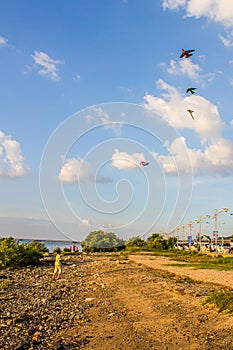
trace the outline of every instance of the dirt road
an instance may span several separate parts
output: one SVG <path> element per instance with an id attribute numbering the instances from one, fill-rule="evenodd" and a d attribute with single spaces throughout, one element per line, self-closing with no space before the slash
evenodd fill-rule
<path id="1" fill-rule="evenodd" d="M 205 269 L 199 270 L 195 270 L 190 267 L 183 267 L 179 268 L 177 265 L 179 263 L 166 257 L 153 256 L 143 255 L 130 255 L 129 259 L 139 264 L 143 264 L 144 265 L 155 269 L 159 269 L 173 273 L 177 274 L 176 275 L 189 277 L 197 281 L 203 282 L 207 282 L 221 285 L 233 289 L 233 271 L 221 271 Z M 171 266 L 175 264 L 176 266 Z"/>
<path id="2" fill-rule="evenodd" d="M 158 263 L 151 267 L 145 266 L 146 258 L 131 257 L 127 260 L 118 257 L 104 256 L 100 257 L 93 255 L 80 260 L 75 258 L 69 259 L 63 264 L 63 278 L 53 282 L 51 278 L 53 267 L 29 269 L 11 274 L 10 283 L 7 289 L 1 291 L 1 298 L 0 313 L 1 317 L 0 338 L 1 349 L 21 350 L 26 349 L 85 349 L 110 350 L 114 349 L 125 350 L 227 350 L 233 349 L 232 333 L 233 323 L 233 317 L 219 314 L 215 311 L 202 306 L 202 302 L 211 292 L 223 288 L 217 284 L 194 281 L 190 277 L 180 276 L 174 273 L 163 269 Z M 36 318 L 28 317 L 36 313 Z"/>

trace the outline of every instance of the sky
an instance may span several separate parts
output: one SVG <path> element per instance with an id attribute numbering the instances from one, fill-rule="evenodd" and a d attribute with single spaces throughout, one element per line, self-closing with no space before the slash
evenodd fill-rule
<path id="1" fill-rule="evenodd" d="M 194 236 L 200 231 L 211 236 L 214 230 L 220 235 L 233 235 L 233 124 L 232 105 L 233 83 L 233 4 L 228 0 L 108 0 L 32 1 L 0 0 L 0 191 L 0 237 L 12 236 L 22 238 L 83 240 L 90 231 L 100 229 L 113 232 L 124 239 L 135 236 L 148 237 L 153 231 L 168 235 L 181 234 Z M 189 58 L 180 57 L 182 50 L 194 50 Z M 189 87 L 195 87 L 194 93 L 186 92 Z M 149 163 L 144 167 L 141 162 Z"/>

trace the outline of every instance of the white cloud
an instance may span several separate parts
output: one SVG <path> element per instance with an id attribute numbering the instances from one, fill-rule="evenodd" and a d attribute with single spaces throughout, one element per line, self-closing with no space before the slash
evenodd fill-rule
<path id="1" fill-rule="evenodd" d="M 24 158 L 21 152 L 21 150 L 20 143 L 17 141 L 12 139 L 11 136 L 7 136 L 2 132 L 0 130 L 0 177 L 21 177 L 25 175 L 26 173 L 26 169 L 24 163 Z"/>
<path id="2" fill-rule="evenodd" d="M 182 76 L 180 75 L 186 76 L 191 80 L 204 86 L 205 82 L 208 81 L 212 81 L 216 75 L 212 74 L 214 73 L 202 74 L 202 69 L 198 64 L 194 64 L 191 60 L 187 59 L 185 59 L 177 62 L 178 61 L 172 60 L 170 62 L 170 66 L 167 67 L 165 63 L 162 64 L 166 69 L 169 74 L 173 75 L 177 75 Z"/>
<path id="3" fill-rule="evenodd" d="M 176 60 L 172 60 L 170 61 L 170 65 L 167 69 L 168 73 L 174 75 L 185 75 L 187 76 L 194 81 L 199 81 L 199 75 L 202 70 L 198 64 L 194 64 L 191 60 L 187 59 L 185 59 L 178 62 L 174 61 Z"/>
<path id="4" fill-rule="evenodd" d="M 220 40 L 221 40 L 224 45 L 224 46 L 228 47 L 232 47 L 233 45 L 233 30 L 226 30 L 226 36 L 224 36 L 220 34 L 219 35 Z"/>
<path id="5" fill-rule="evenodd" d="M 41 51 L 35 51 L 34 55 L 32 55 L 32 57 L 36 64 L 42 67 L 38 72 L 40 75 L 44 75 L 48 77 L 49 79 L 57 81 L 61 79 L 60 78 L 57 72 L 57 66 L 63 62 L 61 61 L 52 59 L 45 53 Z"/>
<path id="6" fill-rule="evenodd" d="M 176 10 L 182 7 L 186 10 L 186 15 L 190 17 L 197 17 L 195 18 L 205 17 L 213 21 L 221 23 L 225 26 L 233 26 L 233 3 L 228 0 L 163 0 L 162 5 L 164 9 Z"/>
<path id="7" fill-rule="evenodd" d="M 2 46 L 6 46 L 8 41 L 8 39 L 7 39 L 2 36 L 0 36 L 0 48 Z"/>
<path id="8" fill-rule="evenodd" d="M 111 179 L 107 177 L 100 175 L 101 174 L 94 175 L 91 168 L 91 164 L 79 158 L 71 158 L 65 160 L 60 172 L 58 176 L 61 181 L 64 182 L 74 183 L 79 182 L 86 181 L 94 183 L 107 183 L 111 182 Z"/>
<path id="9" fill-rule="evenodd" d="M 114 153 L 112 156 L 112 166 L 113 166 L 121 170 L 134 170 L 138 169 L 139 163 L 142 161 L 146 161 L 144 155 L 141 153 L 137 153 L 129 154 L 126 152 L 120 152 L 117 148 L 116 150 L 115 148 Z"/>
<path id="10" fill-rule="evenodd" d="M 200 136 L 202 144 L 209 140 L 215 140 L 220 138 L 225 124 L 221 119 L 219 115 L 218 108 L 203 97 L 195 95 L 185 97 L 174 87 L 161 80 L 160 79 L 157 83 L 158 88 L 166 92 L 162 93 L 162 97 L 158 97 L 148 94 L 144 96 L 145 104 L 146 108 L 155 112 L 168 122 L 172 126 L 178 129 L 192 129 Z M 194 111 L 194 116 L 195 120 L 192 120 L 186 109 L 190 109 Z"/>
<path id="11" fill-rule="evenodd" d="M 231 120 L 230 125 L 232 128 L 233 126 L 233 120 Z"/>
<path id="12" fill-rule="evenodd" d="M 233 142 L 222 137 L 225 124 L 220 117 L 217 107 L 203 97 L 197 95 L 193 95 L 188 97 L 183 97 L 176 88 L 166 83 L 162 80 L 158 80 L 157 84 L 160 89 L 164 91 L 161 97 L 152 96 L 148 94 L 144 97 L 145 101 L 145 107 L 150 110 L 155 112 L 164 119 L 173 127 L 177 129 L 192 129 L 199 137 L 203 149 L 192 149 L 188 148 L 184 137 L 177 138 L 171 143 L 166 142 L 164 146 L 166 146 L 170 154 L 168 155 L 160 155 L 155 152 L 151 154 L 161 163 L 165 172 L 171 174 L 185 173 L 191 171 L 186 166 L 184 159 L 190 158 L 194 174 L 198 175 L 203 174 L 219 174 L 224 175 L 233 174 Z M 192 109 L 194 112 L 194 121 L 187 112 L 187 109 Z M 233 120 L 230 124 L 233 125 Z"/>
<path id="13" fill-rule="evenodd" d="M 106 112 L 100 107 L 95 107 L 92 109 L 95 115 L 97 115 L 97 118 L 99 118 L 105 129 L 109 129 L 113 130 L 116 135 L 119 135 L 121 132 L 122 124 L 123 126 L 122 122 L 111 121 L 109 116 L 107 112 Z M 90 121 L 90 118 L 89 119 Z"/>
<path id="14" fill-rule="evenodd" d="M 178 9 L 178 8 L 186 5 L 187 1 L 188 0 L 163 0 L 162 5 L 165 11 L 167 9 L 173 10 Z"/>
<path id="15" fill-rule="evenodd" d="M 89 226 L 91 225 L 90 220 L 87 218 L 85 218 L 82 220 L 82 224 Z"/>
<path id="16" fill-rule="evenodd" d="M 166 173 L 170 174 L 187 173 L 189 170 L 186 165 L 184 161 L 188 153 L 192 167 L 194 175 L 199 175 L 206 174 L 213 175 L 217 174 L 224 175 L 233 174 L 233 142 L 222 138 L 216 142 L 206 147 L 203 151 L 199 149 L 191 149 L 187 147 L 185 137 L 181 137 L 174 140 L 168 147 L 170 155 L 166 156 L 162 155 L 158 155 L 155 151 L 152 154 L 161 164 L 165 172 Z"/>
<path id="17" fill-rule="evenodd" d="M 229 29 L 233 27 L 233 2 L 229 0 L 163 0 L 162 5 L 164 10 L 168 9 L 173 10 L 177 10 L 182 7 L 186 12 L 186 17 L 193 17 L 198 18 L 205 17 L 210 20 L 217 23 L 221 23 L 225 27 L 226 31 L 226 37 L 220 36 L 220 38 L 224 45 L 229 46 L 233 46 L 233 31 Z"/>

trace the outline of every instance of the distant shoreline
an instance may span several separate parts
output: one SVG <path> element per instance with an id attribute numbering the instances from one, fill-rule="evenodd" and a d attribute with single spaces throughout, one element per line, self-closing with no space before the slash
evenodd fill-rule
<path id="1" fill-rule="evenodd" d="M 69 240 L 50 239 L 45 239 L 29 238 L 20 238 L 12 236 L 9 236 L 16 240 L 21 241 L 31 241 L 46 242 L 50 242 L 67 243 L 74 243 L 81 244 L 81 241 Z M 8 237 L 0 237 L 1 238 L 10 238 Z"/>

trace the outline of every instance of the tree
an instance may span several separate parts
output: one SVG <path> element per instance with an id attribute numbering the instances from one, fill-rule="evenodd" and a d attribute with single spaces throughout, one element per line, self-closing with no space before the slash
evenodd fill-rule
<path id="1" fill-rule="evenodd" d="M 126 248 L 133 247 L 142 247 L 146 245 L 146 242 L 138 236 L 136 237 L 132 237 L 127 241 L 125 245 L 126 245 Z"/>
<path id="2" fill-rule="evenodd" d="M 83 242 L 81 242 L 82 250 L 85 251 L 114 251 L 119 250 L 124 247 L 125 242 L 124 240 L 117 237 L 115 233 L 109 232 L 105 232 L 101 230 L 97 231 L 94 231 L 90 232 Z"/>
<path id="3" fill-rule="evenodd" d="M 148 247 L 153 249 L 160 250 L 166 250 L 171 248 L 174 246 L 174 242 L 173 239 L 169 239 L 169 240 L 163 238 L 160 234 L 156 233 L 154 233 L 149 237 L 148 237 L 147 241 Z"/>

